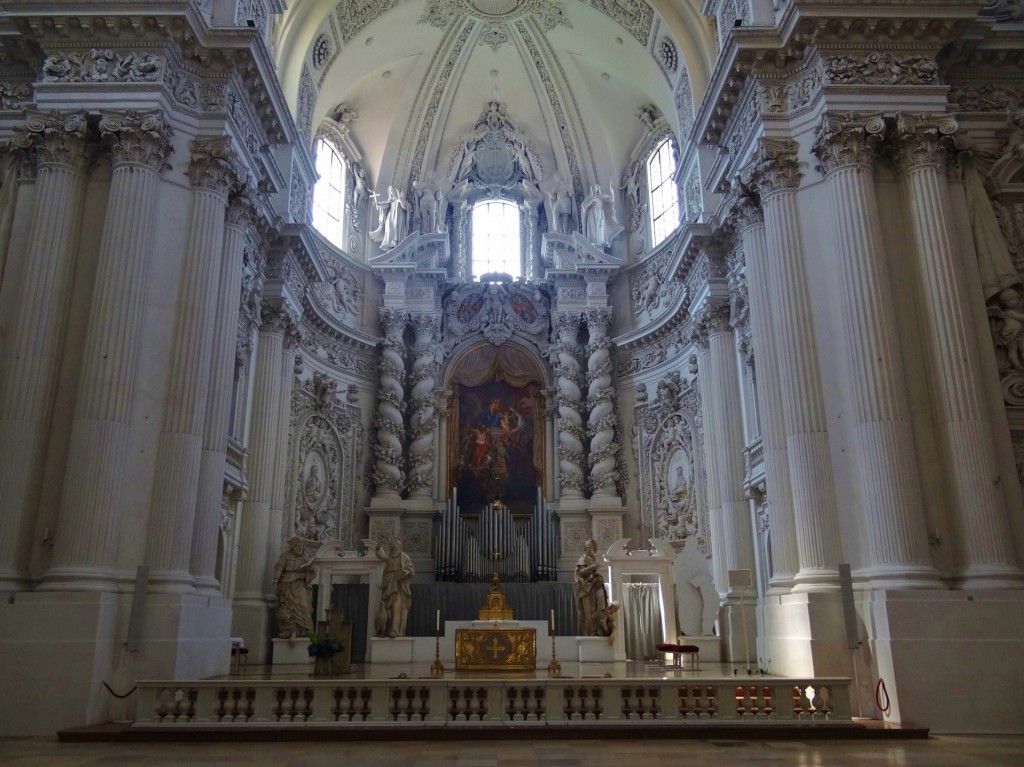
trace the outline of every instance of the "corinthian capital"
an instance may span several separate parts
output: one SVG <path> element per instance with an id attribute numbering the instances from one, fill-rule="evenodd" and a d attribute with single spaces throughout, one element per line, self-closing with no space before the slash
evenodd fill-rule
<path id="1" fill-rule="evenodd" d="M 613 319 L 613 310 L 609 307 L 588 309 L 585 313 L 586 320 L 591 336 L 598 336 L 603 337 L 607 335 L 607 331 Z"/>
<path id="2" fill-rule="evenodd" d="M 396 343 L 400 341 L 408 320 L 408 314 L 392 308 L 380 308 L 378 314 L 381 326 L 384 331 L 386 339 Z"/>
<path id="3" fill-rule="evenodd" d="M 13 145 L 31 155 L 39 165 L 63 165 L 82 172 L 87 172 L 95 155 L 95 149 L 90 140 L 86 114 L 82 112 L 65 113 L 54 111 L 28 113 L 25 125 L 14 130 Z"/>
<path id="4" fill-rule="evenodd" d="M 751 227 L 763 225 L 764 221 L 763 209 L 755 198 L 749 195 L 744 195 L 736 199 L 733 209 L 733 217 L 737 227 L 741 233 Z"/>
<path id="5" fill-rule="evenodd" d="M 780 190 L 795 189 L 799 186 L 802 175 L 798 158 L 798 144 L 792 140 L 761 139 L 756 158 L 748 173 L 749 185 L 755 188 L 762 197 Z"/>
<path id="6" fill-rule="evenodd" d="M 859 165 L 871 166 L 885 136 L 886 126 L 881 117 L 876 115 L 860 118 L 853 113 L 845 116 L 825 115 L 817 128 L 815 141 L 811 151 L 818 160 L 818 170 L 824 174 L 828 174 L 838 168 Z"/>
<path id="7" fill-rule="evenodd" d="M 131 110 L 103 112 L 99 124 L 101 137 L 110 149 L 114 165 L 133 164 L 146 166 L 158 172 L 164 168 L 167 156 L 173 151 L 170 141 L 172 130 L 164 124 L 162 112 L 156 111 L 139 112 Z"/>
<path id="8" fill-rule="evenodd" d="M 192 143 L 192 158 L 187 174 L 194 188 L 206 189 L 226 196 L 244 180 L 244 176 L 237 163 L 235 153 L 230 147 L 230 139 L 225 137 L 210 139 L 195 139 Z"/>
<path id="9" fill-rule="evenodd" d="M 943 168 L 950 157 L 950 151 L 954 144 L 953 138 L 960 127 L 954 118 L 946 115 L 933 116 L 923 114 L 912 117 L 901 113 L 895 116 L 896 130 L 895 141 L 892 148 L 893 162 L 898 172 L 903 173 L 919 167 Z"/>

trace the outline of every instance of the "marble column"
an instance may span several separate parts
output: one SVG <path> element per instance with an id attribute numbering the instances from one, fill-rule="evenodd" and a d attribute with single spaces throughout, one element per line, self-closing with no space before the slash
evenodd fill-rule
<path id="1" fill-rule="evenodd" d="M 762 198 L 768 256 L 768 280 L 773 299 L 773 319 L 776 330 L 779 377 L 784 416 L 800 568 L 794 579 L 794 591 L 834 590 L 838 588 L 838 565 L 841 556 L 835 491 L 821 379 L 815 343 L 809 292 L 798 218 L 797 190 L 800 176 L 796 142 L 763 140 L 755 182 Z"/>
<path id="2" fill-rule="evenodd" d="M 704 370 L 707 385 L 717 392 L 711 403 L 711 427 L 717 435 L 713 469 L 718 475 L 718 489 L 721 508 L 721 529 L 723 536 L 721 551 L 725 554 L 725 570 L 749 570 L 754 584 L 755 566 L 750 507 L 744 486 L 745 470 L 743 454 L 744 443 L 741 414 L 741 402 L 735 336 L 729 322 L 729 306 L 711 306 L 703 318 L 706 324 L 708 339 L 708 356 Z M 723 590 L 731 598 L 740 598 L 744 595 L 734 593 L 725 582 Z"/>
<path id="3" fill-rule="evenodd" d="M 768 589 L 787 591 L 793 586 L 793 578 L 799 567 L 788 454 L 781 393 L 774 323 L 772 319 L 772 297 L 767 281 L 767 252 L 763 215 L 759 206 L 749 197 L 741 201 L 737 219 L 741 234 L 745 259 L 751 329 L 754 344 L 757 385 L 759 395 L 766 488 L 769 501 L 766 506 L 769 537 L 771 545 L 771 575 Z"/>
<path id="4" fill-rule="evenodd" d="M 924 336 L 934 412 L 950 494 L 948 501 L 957 557 L 956 579 L 963 588 L 1022 588 L 1022 573 L 1015 556 L 1006 498 L 993 478 L 997 464 L 978 351 L 979 342 L 972 327 L 969 295 L 960 272 L 944 167 L 947 140 L 958 128 L 950 116 L 920 123 L 899 115 L 894 159 L 906 198 L 915 251 L 919 296 L 924 317 L 921 325 Z"/>
<path id="5" fill-rule="evenodd" d="M 188 173 L 192 186 L 192 200 L 187 233 L 182 284 L 173 339 L 167 403 L 162 430 L 158 438 L 156 466 L 145 559 L 150 568 L 150 590 L 160 592 L 193 592 L 193 578 L 189 572 L 205 421 L 209 392 L 217 290 L 224 245 L 225 217 L 229 192 L 237 182 L 238 172 L 227 138 L 197 139 L 192 143 L 192 157 Z"/>
<path id="6" fill-rule="evenodd" d="M 405 406 L 405 365 L 402 352 L 404 345 L 402 338 L 407 320 L 407 314 L 391 309 L 380 309 L 379 316 L 384 333 L 379 366 L 380 372 L 380 382 L 377 394 L 378 410 L 375 424 L 377 443 L 374 447 L 375 467 L 373 480 L 375 485 L 374 498 L 398 500 L 406 484 L 406 476 L 400 467 L 404 464 L 403 447 L 405 432 L 403 417 Z"/>
<path id="7" fill-rule="evenodd" d="M 31 543 L 66 327 L 87 180 L 93 152 L 88 135 L 85 113 L 30 113 L 23 128 L 16 129 L 13 144 L 37 163 L 34 203 L 24 262 L 26 267 L 18 290 L 20 299 L 12 319 L 0 373 L 0 576 L 0 590 L 19 590 L 27 585 Z"/>
<path id="8" fill-rule="evenodd" d="M 703 463 L 707 485 L 708 518 L 711 526 L 709 533 L 712 557 L 712 570 L 716 588 L 720 595 L 725 595 L 728 590 L 727 557 L 725 547 L 725 533 L 721 499 L 720 476 L 717 467 L 720 434 L 716 427 L 715 418 L 718 396 L 712 380 L 709 341 L 706 326 L 697 322 L 694 333 L 694 339 L 698 349 L 695 359 L 691 356 L 691 372 L 695 372 L 701 400 L 701 414 L 703 437 Z"/>
<path id="9" fill-rule="evenodd" d="M 412 315 L 411 324 L 415 334 L 412 369 L 409 379 L 410 393 L 410 408 L 408 484 L 410 498 L 431 498 L 432 494 L 437 446 L 436 384 L 438 351 L 437 336 L 440 329 L 440 318 L 432 315 Z"/>
<path id="10" fill-rule="evenodd" d="M 198 593 L 219 594 L 221 589 L 216 577 L 216 555 L 219 536 L 234 369 L 243 260 L 246 232 L 255 225 L 251 204 L 246 197 L 237 197 L 229 205 L 226 222 L 222 261 L 217 283 L 213 341 L 208 399 L 203 435 L 203 442 L 190 563 L 190 568 Z"/>
<path id="11" fill-rule="evenodd" d="M 618 499 L 616 484 L 618 479 L 617 460 L 619 446 L 615 439 L 616 420 L 615 413 L 615 390 L 611 374 L 612 368 L 610 353 L 611 342 L 607 335 L 608 328 L 612 320 L 612 310 L 608 308 L 587 310 L 586 318 L 589 335 L 587 368 L 588 394 L 587 402 L 590 408 L 588 419 L 588 431 L 591 437 L 588 456 L 590 471 L 589 484 L 593 498 Z"/>
<path id="12" fill-rule="evenodd" d="M 280 438 L 279 432 L 284 359 L 284 339 L 286 332 L 294 323 L 294 317 L 275 306 L 264 303 L 256 348 L 253 375 L 252 416 L 248 445 L 249 455 L 247 474 L 249 488 L 248 497 L 242 501 L 237 535 L 239 540 L 235 580 L 233 633 L 245 637 L 255 652 L 261 654 L 265 652 L 261 638 L 268 638 L 269 616 L 266 584 L 270 576 L 267 570 L 267 555 L 270 532 L 270 511 L 273 498 Z"/>
<path id="13" fill-rule="evenodd" d="M 280 404 L 277 429 L 276 464 L 269 515 L 269 529 L 264 586 L 269 597 L 274 594 L 273 568 L 284 543 L 293 533 L 284 531 L 284 510 L 286 503 L 286 482 L 287 468 L 290 458 L 290 438 L 293 388 L 296 377 L 301 371 L 301 361 L 296 352 L 299 344 L 298 325 L 293 323 L 286 328 L 282 343 L 282 354 L 280 390 Z"/>
<path id="14" fill-rule="evenodd" d="M 562 500 L 578 500 L 584 498 L 585 478 L 583 470 L 585 430 L 580 412 L 582 405 L 582 392 L 579 384 L 581 367 L 576 355 L 577 341 L 581 320 L 580 315 L 558 314 L 553 317 L 554 329 L 558 340 L 551 352 L 558 392 L 556 396 L 559 416 L 556 425 L 558 444 L 558 466 Z"/>
<path id="15" fill-rule="evenodd" d="M 873 585 L 900 588 L 940 587 L 938 574 L 931 564 L 909 402 L 892 287 L 887 263 L 873 178 L 873 156 L 886 127 L 880 118 L 846 122 L 827 116 L 820 125 L 814 151 L 820 162 L 832 200 L 834 243 L 840 278 L 839 303 L 846 342 L 854 435 L 859 456 L 859 475 L 870 564 L 866 571 Z"/>
<path id="16" fill-rule="evenodd" d="M 130 420 L 140 356 L 146 280 L 153 247 L 153 234 L 161 172 L 171 148 L 161 112 L 106 112 L 100 117 L 99 130 L 111 153 L 112 173 L 107 209 L 102 233 L 69 444 L 58 529 L 52 560 L 41 588 L 68 590 L 108 590 L 114 588 L 115 537 L 124 501 L 125 471 L 130 433 Z"/>

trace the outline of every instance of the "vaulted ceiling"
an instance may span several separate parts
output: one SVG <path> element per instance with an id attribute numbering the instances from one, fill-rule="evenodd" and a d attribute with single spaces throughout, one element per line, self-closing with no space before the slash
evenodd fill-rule
<path id="1" fill-rule="evenodd" d="M 542 188 L 549 186 L 555 172 L 585 184 L 619 182 L 630 161 L 630 153 L 646 134 L 647 126 L 636 116 L 641 106 L 652 105 L 673 133 L 685 141 L 697 95 L 704 90 L 714 50 L 708 26 L 688 0 L 343 0 L 292 0 L 275 30 L 275 49 L 286 95 L 301 113 L 304 99 L 312 104 L 312 128 L 344 106 L 343 123 L 374 188 L 394 183 L 404 186 L 432 171 L 442 180 L 447 176 L 449 160 L 491 101 L 500 101 L 509 120 L 543 160 Z"/>

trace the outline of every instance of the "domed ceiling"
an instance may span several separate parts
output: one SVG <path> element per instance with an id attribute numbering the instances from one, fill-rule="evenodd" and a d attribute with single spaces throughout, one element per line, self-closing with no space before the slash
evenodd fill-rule
<path id="1" fill-rule="evenodd" d="M 555 174 L 572 181 L 578 195 L 592 183 L 620 185 L 632 152 L 651 128 L 651 117 L 685 141 L 693 118 L 693 92 L 703 90 L 712 50 L 708 28 L 688 0 L 382 0 L 293 0 L 275 29 L 275 51 L 287 97 L 296 109 L 300 125 L 312 134 L 326 117 L 338 121 L 377 191 L 392 183 L 403 188 L 433 173 L 441 184 L 451 179 L 451 163 L 491 102 L 496 102 L 539 161 L 538 176 L 543 190 L 553 185 Z"/>

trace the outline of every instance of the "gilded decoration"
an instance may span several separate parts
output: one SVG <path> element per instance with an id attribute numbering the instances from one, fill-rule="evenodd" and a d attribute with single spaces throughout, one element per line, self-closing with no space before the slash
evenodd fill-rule
<path id="1" fill-rule="evenodd" d="M 531 628 L 511 629 L 498 628 L 488 629 L 461 629 L 456 629 L 456 670 L 469 671 L 505 671 L 514 670 L 533 671 L 536 666 L 536 630 Z"/>

